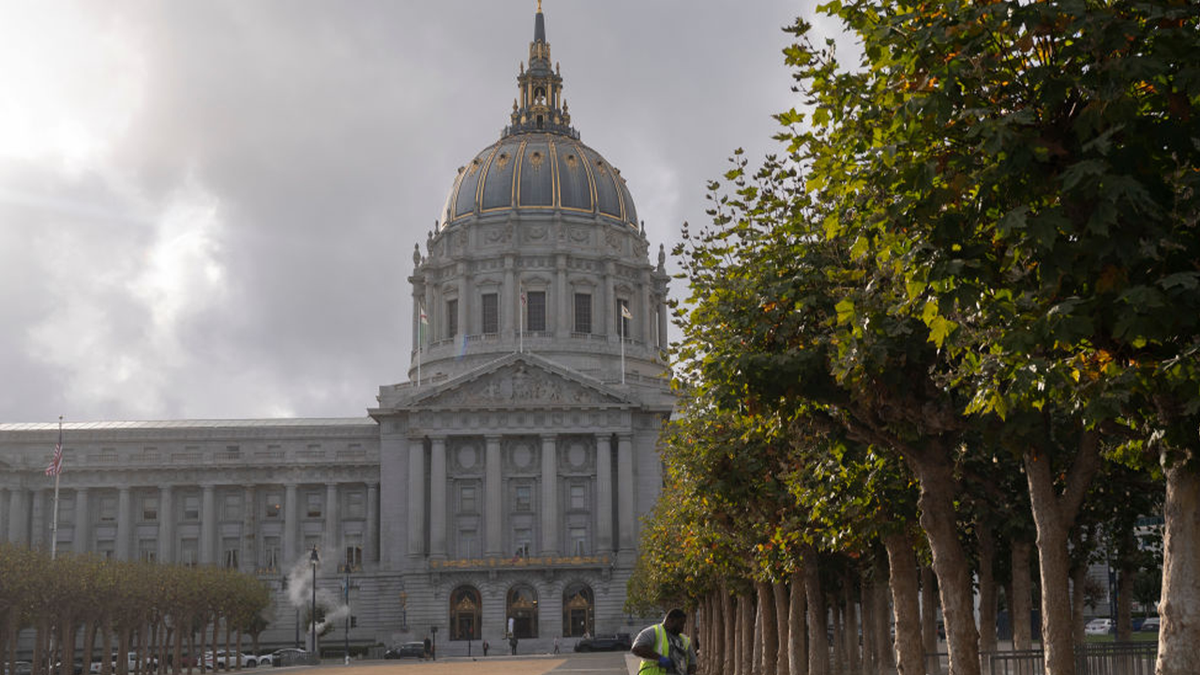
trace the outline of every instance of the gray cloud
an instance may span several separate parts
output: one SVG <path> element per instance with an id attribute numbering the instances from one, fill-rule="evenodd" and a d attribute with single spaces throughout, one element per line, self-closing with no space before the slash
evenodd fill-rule
<path id="1" fill-rule="evenodd" d="M 0 22 L 10 32 L 55 25 L 63 54 L 43 75 L 13 84 L 49 88 L 31 97 L 55 129 L 81 118 L 79 136 L 47 134 L 47 146 L 0 156 L 0 420 L 25 421 L 150 418 L 357 415 L 372 404 L 377 385 L 405 380 L 409 350 L 411 248 L 432 227 L 457 168 L 499 135 L 516 92 L 515 78 L 532 34 L 534 2 L 272 2 L 100 3 L 47 11 L 33 3 L 0 10 Z M 653 242 L 672 245 L 683 221 L 705 222 L 704 181 L 721 175 L 731 150 L 744 145 L 752 156 L 774 150 L 772 114 L 797 104 L 780 52 L 797 8 L 793 2 L 556 2 L 544 4 L 554 59 L 560 62 L 573 119 L 584 140 L 623 170 Z M 0 58 L 41 59 L 35 45 L 0 53 Z M 16 132 L 0 112 L 0 143 Z"/>

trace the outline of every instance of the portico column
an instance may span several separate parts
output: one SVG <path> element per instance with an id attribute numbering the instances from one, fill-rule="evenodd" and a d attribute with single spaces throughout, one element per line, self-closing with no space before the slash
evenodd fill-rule
<path id="1" fill-rule="evenodd" d="M 611 437 L 606 434 L 599 434 L 597 438 L 597 494 L 598 498 L 596 526 L 597 544 L 598 551 L 605 553 L 613 551 L 612 530 L 613 519 L 612 508 L 612 477 L 611 454 Z"/>
<path id="2" fill-rule="evenodd" d="M 485 474 L 485 498 L 486 502 L 485 521 L 485 554 L 490 557 L 503 555 L 502 509 L 503 499 L 503 485 L 501 467 L 501 436 L 486 436 Z"/>
<path id="3" fill-rule="evenodd" d="M 327 562 L 337 560 L 340 565 L 342 561 L 340 526 L 338 483 L 331 482 L 326 484 L 326 495 L 324 537 L 326 544 L 326 550 L 336 557 L 327 558 Z"/>
<path id="4" fill-rule="evenodd" d="M 202 508 L 201 521 L 200 564 L 205 565 L 211 565 L 216 562 L 214 549 L 216 528 L 215 487 L 209 483 L 208 485 L 202 485 Z"/>
<path id="5" fill-rule="evenodd" d="M 658 336 L 657 345 L 660 350 L 666 350 L 669 344 L 668 333 L 668 312 L 665 300 L 665 295 L 656 303 L 658 315 Z"/>
<path id="6" fill-rule="evenodd" d="M 624 550 L 631 549 L 635 546 L 634 531 L 634 478 L 632 450 L 632 437 L 628 434 L 620 434 L 618 438 L 618 503 L 619 525 L 619 549 Z"/>
<path id="7" fill-rule="evenodd" d="M 571 330 L 567 279 L 566 274 L 567 259 L 566 254 L 558 254 L 556 258 L 556 278 L 554 288 L 556 299 L 556 316 L 554 324 L 556 328 L 556 337 L 561 338 L 569 337 Z"/>
<path id="8" fill-rule="evenodd" d="M 543 435 L 542 440 L 542 484 L 541 499 L 542 503 L 541 534 L 541 555 L 548 556 L 558 555 L 558 540 L 559 525 L 557 496 L 558 490 L 556 437 L 552 435 Z"/>
<path id="9" fill-rule="evenodd" d="M 299 533 L 298 524 L 298 495 L 296 483 L 285 483 L 283 536 L 281 568 L 288 569 L 297 559 L 298 537 Z"/>
<path id="10" fill-rule="evenodd" d="M 9 501 L 9 490 L 5 488 L 0 488 L 0 543 L 7 541 Z"/>
<path id="11" fill-rule="evenodd" d="M 133 526 L 131 491 L 129 487 L 123 486 L 118 489 L 118 506 L 115 549 L 115 555 L 118 560 L 130 560 L 130 544 Z"/>
<path id="12" fill-rule="evenodd" d="M 33 489 L 32 494 L 32 507 L 30 520 L 31 546 L 35 548 L 42 547 L 49 549 L 49 512 L 46 507 L 47 497 L 47 491 L 42 489 Z"/>
<path id="13" fill-rule="evenodd" d="M 162 564 L 170 564 L 174 562 L 173 548 L 175 511 L 174 513 L 172 486 L 166 485 L 160 489 L 159 498 L 159 515 L 157 550 L 157 561 Z"/>
<path id="14" fill-rule="evenodd" d="M 366 528 L 363 540 L 364 548 L 363 554 L 364 558 L 364 567 L 374 568 L 379 559 L 378 542 L 379 524 L 378 483 L 367 483 Z"/>
<path id="15" fill-rule="evenodd" d="M 652 338 L 654 330 L 654 311 L 651 301 L 651 293 L 650 274 L 649 270 L 642 270 L 640 277 L 640 312 L 634 316 L 641 316 L 640 326 L 635 326 L 632 332 L 636 335 L 640 335 L 644 344 L 650 346 L 653 342 Z"/>
<path id="16" fill-rule="evenodd" d="M 9 490 L 9 515 L 8 538 L 11 543 L 18 544 L 28 544 L 28 519 L 26 507 L 27 501 L 27 494 L 24 489 L 17 487 Z"/>
<path id="17" fill-rule="evenodd" d="M 514 320 L 519 310 L 519 304 L 515 304 L 518 293 L 515 288 L 514 269 L 514 260 L 512 255 L 506 255 L 504 261 L 504 279 L 498 304 L 500 309 L 501 331 L 506 338 L 516 338 L 517 326 Z"/>
<path id="18" fill-rule="evenodd" d="M 253 485 L 247 485 L 243 487 L 241 536 L 240 571 L 247 573 L 253 573 L 257 566 L 258 534 L 256 525 L 255 490 Z"/>
<path id="19" fill-rule="evenodd" d="M 604 294 L 601 303 L 601 315 L 603 319 L 603 330 L 608 342 L 617 342 L 620 338 L 619 331 L 615 323 L 614 318 L 616 303 L 613 281 L 614 265 L 612 261 L 605 261 L 602 289 Z"/>
<path id="20" fill-rule="evenodd" d="M 408 555 L 421 555 L 425 553 L 425 478 L 425 456 L 424 443 L 422 439 L 412 439 L 409 449 L 407 502 L 408 506 Z"/>
<path id="21" fill-rule="evenodd" d="M 468 297 L 467 264 L 460 261 L 457 265 L 458 283 L 457 282 L 458 291 L 457 320 L 459 333 L 464 336 L 470 334 L 468 323 Z M 461 343 L 455 341 L 456 345 Z"/>
<path id="22" fill-rule="evenodd" d="M 446 551 L 446 462 L 445 437 L 432 438 L 430 477 L 430 556 L 444 558 Z"/>

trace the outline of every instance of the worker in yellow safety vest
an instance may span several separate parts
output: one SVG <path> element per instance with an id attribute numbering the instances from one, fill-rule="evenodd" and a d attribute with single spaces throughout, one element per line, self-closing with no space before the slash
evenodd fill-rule
<path id="1" fill-rule="evenodd" d="M 697 658 L 695 649 L 690 638 L 682 633 L 686 623 L 686 614 L 682 609 L 674 608 L 667 613 L 662 623 L 649 626 L 640 632 L 632 645 L 631 652 L 643 660 L 637 675 L 664 675 L 670 673 L 678 675 L 694 675 L 697 668 Z"/>

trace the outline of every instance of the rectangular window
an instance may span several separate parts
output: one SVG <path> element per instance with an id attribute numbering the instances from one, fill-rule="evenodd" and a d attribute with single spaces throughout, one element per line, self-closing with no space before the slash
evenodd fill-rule
<path id="1" fill-rule="evenodd" d="M 97 542 L 97 553 L 100 558 L 104 560 L 112 560 L 115 556 L 115 542 L 112 540 L 101 540 Z"/>
<path id="2" fill-rule="evenodd" d="M 155 540 L 151 539 L 140 539 L 138 545 L 138 558 L 143 562 L 147 562 L 152 563 L 156 561 L 157 551 L 157 545 Z"/>
<path id="3" fill-rule="evenodd" d="M 193 494 L 183 496 L 183 520 L 188 521 L 194 521 L 199 520 L 200 506 L 200 496 Z"/>
<path id="4" fill-rule="evenodd" d="M 142 498 L 142 521 L 149 522 L 157 521 L 158 517 L 159 499 L 157 496 L 146 496 Z"/>
<path id="5" fill-rule="evenodd" d="M 629 308 L 629 304 L 627 300 L 618 298 L 616 302 L 615 310 L 619 336 L 625 339 L 630 338 L 631 322 L 632 313 Z"/>
<path id="6" fill-rule="evenodd" d="M 345 564 L 353 570 L 356 569 L 360 569 L 362 564 L 362 549 L 361 545 L 348 545 L 345 549 Z"/>
<path id="7" fill-rule="evenodd" d="M 365 517 L 365 496 L 363 492 L 359 490 L 351 490 L 346 493 L 346 517 L 350 519 L 360 519 Z"/>
<path id="8" fill-rule="evenodd" d="M 263 566 L 266 570 L 275 571 L 279 570 L 280 554 L 281 547 L 279 537 L 264 537 L 263 542 Z"/>
<path id="9" fill-rule="evenodd" d="M 586 555 L 586 546 L 587 532 L 585 528 L 581 528 L 572 527 L 569 531 L 570 546 L 574 556 L 579 556 Z"/>
<path id="10" fill-rule="evenodd" d="M 227 538 L 222 540 L 222 558 L 224 567 L 228 569 L 237 569 L 239 565 L 239 552 L 238 539 L 234 538 Z"/>
<path id="11" fill-rule="evenodd" d="M 532 510 L 532 488 L 528 485 L 518 485 L 515 489 L 515 510 L 520 511 L 528 511 Z"/>
<path id="12" fill-rule="evenodd" d="M 529 557 L 529 553 L 532 546 L 532 530 L 528 528 L 519 528 L 514 530 L 515 556 L 523 558 Z"/>
<path id="13" fill-rule="evenodd" d="M 576 293 L 574 296 L 574 333 L 589 334 L 592 332 L 592 295 L 584 293 Z"/>
<path id="14" fill-rule="evenodd" d="M 192 567 L 196 566 L 198 562 L 198 540 L 194 538 L 185 538 L 180 541 L 180 563 L 185 566 Z"/>
<path id="15" fill-rule="evenodd" d="M 479 552 L 477 541 L 477 532 L 473 529 L 461 530 L 459 533 L 458 548 L 457 552 L 460 559 L 469 559 L 477 556 Z"/>
<path id="16" fill-rule="evenodd" d="M 499 332 L 499 323 L 498 294 L 494 293 L 486 293 L 481 295 L 481 332 L 484 334 L 494 334 Z"/>
<path id="17" fill-rule="evenodd" d="M 474 513 L 477 511 L 476 502 L 476 488 L 473 486 L 462 486 L 460 489 L 460 512 L 465 513 Z"/>
<path id="18" fill-rule="evenodd" d="M 526 329 L 531 332 L 541 332 L 546 331 L 546 293 L 543 291 L 531 291 L 527 293 L 527 320 Z"/>
<path id="19" fill-rule="evenodd" d="M 241 496 L 237 494 L 227 494 L 222 496 L 222 518 L 225 520 L 239 520 L 242 516 L 242 503 Z"/>
<path id="20" fill-rule="evenodd" d="M 75 496 L 60 497 L 59 504 L 58 519 L 60 525 L 65 524 L 72 525 L 75 521 Z"/>
<path id="21" fill-rule="evenodd" d="M 282 500 L 279 493 L 267 493 L 265 499 L 265 509 L 264 514 L 265 518 L 274 519 L 280 518 L 281 512 L 281 504 Z"/>
<path id="22" fill-rule="evenodd" d="M 318 518 L 322 516 L 323 510 L 323 496 L 318 492 L 311 492 L 306 495 L 306 503 L 307 507 L 306 512 L 308 518 Z"/>
<path id="23" fill-rule="evenodd" d="M 105 495 L 100 497 L 99 504 L 99 520 L 102 522 L 108 522 L 115 521 L 117 508 L 117 498 L 114 496 L 109 496 Z"/>
<path id="24" fill-rule="evenodd" d="M 570 487 L 570 508 L 573 510 L 586 510 L 586 490 L 584 485 L 578 484 L 572 484 Z"/>
<path id="25" fill-rule="evenodd" d="M 458 299 L 446 300 L 445 306 L 446 310 L 446 335 L 449 339 L 458 335 Z"/>

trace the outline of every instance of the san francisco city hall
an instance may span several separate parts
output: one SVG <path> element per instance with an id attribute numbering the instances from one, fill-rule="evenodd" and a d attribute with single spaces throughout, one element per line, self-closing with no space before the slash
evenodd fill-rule
<path id="1" fill-rule="evenodd" d="M 662 487 L 658 435 L 675 402 L 666 381 L 667 282 L 661 245 L 654 262 L 625 179 L 572 128 L 559 68 L 553 64 L 540 8 L 527 64 L 520 64 L 518 96 L 501 136 L 458 169 L 435 231 L 411 253 L 414 348 L 408 382 L 382 386 L 365 416 L 349 418 L 69 423 L 65 426 L 57 550 L 168 564 L 225 566 L 256 574 L 277 594 L 265 644 L 291 644 L 299 614 L 288 600 L 284 579 L 293 568 L 308 574 L 309 552 L 316 546 L 321 557 L 318 587 L 337 597 L 349 570 L 352 644 L 419 641 L 436 625 L 439 642 L 486 638 L 499 647 L 509 629 L 530 648 L 545 648 L 554 637 L 631 631 L 640 626 L 623 612 L 627 582 L 635 561 L 640 518 L 651 509 Z M 43 472 L 57 437 L 57 423 L 0 424 L 0 540 L 50 549 L 53 483 Z"/>

